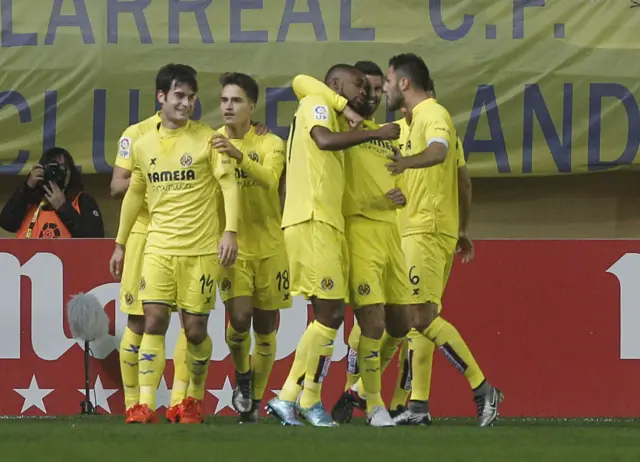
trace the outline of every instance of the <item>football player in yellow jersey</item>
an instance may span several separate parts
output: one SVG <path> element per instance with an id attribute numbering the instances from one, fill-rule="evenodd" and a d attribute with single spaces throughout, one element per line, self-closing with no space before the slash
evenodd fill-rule
<path id="1" fill-rule="evenodd" d="M 238 73 L 226 73 L 219 78 L 222 88 L 220 108 L 225 124 L 214 138 L 212 145 L 218 151 L 234 159 L 236 177 L 240 191 L 240 208 L 238 224 L 238 238 L 239 256 L 234 265 L 223 270 L 219 285 L 220 292 L 229 316 L 226 338 L 236 370 L 236 384 L 231 403 L 240 414 L 240 422 L 258 422 L 260 404 L 275 360 L 278 309 L 291 307 L 289 270 L 283 232 L 281 228 L 282 214 L 278 188 L 285 161 L 285 143 L 275 134 L 257 135 L 251 121 L 259 96 L 259 86 L 251 76 Z M 254 351 L 250 358 L 251 341 L 250 330 L 253 319 Z"/>
<path id="2" fill-rule="evenodd" d="M 214 308 L 215 286 L 221 266 L 232 266 L 237 255 L 238 188 L 231 160 L 210 147 L 214 131 L 209 127 L 189 120 L 195 103 L 198 86 L 195 76 L 188 66 L 170 64 L 160 70 L 156 79 L 157 97 L 161 105 L 162 120 L 154 130 L 148 131 L 131 145 L 131 155 L 135 162 L 130 184 L 123 202 L 115 250 L 110 261 L 110 270 L 116 279 L 121 273 L 126 243 L 146 197 L 150 218 L 141 276 L 139 297 L 143 304 L 145 328 L 139 351 L 140 400 L 131 413 L 130 422 L 147 423 L 156 421 L 155 408 L 156 390 L 163 374 L 165 362 L 165 335 L 173 305 L 181 309 L 187 342 L 187 364 L 189 371 L 189 389 L 180 409 L 180 423 L 201 423 L 204 419 L 201 405 L 213 344 L 207 332 L 208 313 Z"/>
<path id="3" fill-rule="evenodd" d="M 292 122 L 287 151 L 286 197 L 282 223 L 289 260 L 292 295 L 303 295 L 312 302 L 315 321 L 309 325 L 298 346 L 292 367 L 279 397 L 269 402 L 267 410 L 288 425 L 301 425 L 296 416 L 296 400 L 303 384 L 303 389 L 298 408 L 302 416 L 314 426 L 336 426 L 335 422 L 325 411 L 321 401 L 321 386 L 330 366 L 335 338 L 344 318 L 344 303 L 348 296 L 348 259 L 342 203 L 345 186 L 344 149 L 369 141 L 396 139 L 400 130 L 393 126 L 372 130 L 341 131 L 338 113 L 332 108 L 332 102 L 319 95 L 310 95 L 302 99 Z M 365 79 L 362 73 L 352 66 L 340 64 L 331 67 L 325 78 L 325 83 L 348 100 L 351 106 L 365 105 Z M 353 112 L 352 108 L 344 107 L 343 113 Z"/>
<path id="4" fill-rule="evenodd" d="M 438 313 L 445 282 L 457 248 L 465 249 L 471 245 L 468 236 L 460 232 L 458 202 L 456 143 L 457 135 L 451 118 L 446 109 L 426 93 L 435 90 L 428 69 L 423 60 L 414 54 L 402 54 L 390 58 L 385 87 L 390 111 L 405 107 L 411 119 L 404 157 L 398 153 L 390 157 L 392 161 L 387 167 L 394 174 L 404 173 L 407 184 L 407 203 L 401 222 L 404 255 L 410 268 L 410 280 L 423 303 L 415 307 L 414 328 L 432 342 L 467 379 L 473 391 L 480 427 L 489 426 L 497 419 L 498 406 L 503 397 L 502 393 L 488 382 L 466 344 L 454 326 L 442 318 Z"/>

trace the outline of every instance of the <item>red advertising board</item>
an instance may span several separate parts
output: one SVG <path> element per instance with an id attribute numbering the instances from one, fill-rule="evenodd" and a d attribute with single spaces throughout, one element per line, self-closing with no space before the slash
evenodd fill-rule
<path id="1" fill-rule="evenodd" d="M 491 240 L 477 242 L 476 261 L 467 265 L 456 263 L 444 300 L 443 316 L 453 322 L 468 342 L 489 380 L 505 392 L 502 416 L 569 417 L 604 416 L 627 417 L 640 415 L 637 393 L 640 374 L 640 240 Z M 109 337 L 92 343 L 92 399 L 102 413 L 123 414 L 123 400 L 116 347 L 127 320 L 117 307 L 119 286 L 108 273 L 108 261 L 112 248 L 111 240 L 26 240 L 0 239 L 0 291 L 2 295 L 0 332 L 0 415 L 65 415 L 79 413 L 84 391 L 83 349 L 72 337 L 66 322 L 65 303 L 78 292 L 92 293 L 101 301 L 111 321 Z M 208 326 L 215 345 L 204 402 L 207 413 L 232 414 L 230 403 L 233 368 L 224 339 L 225 316 L 219 299 Z M 475 410 L 467 383 L 448 362 L 436 353 L 430 405 L 435 416 L 472 416 Z M 296 299 L 293 308 L 282 313 L 277 358 L 265 398 L 269 400 L 284 382 L 297 342 L 307 323 L 307 308 L 304 300 Z M 324 385 L 324 402 L 332 404 L 342 389 L 345 378 L 346 339 L 353 322 L 350 314 L 336 342 L 334 361 Z M 170 360 L 158 396 L 158 406 L 167 405 L 173 370 Z M 180 323 L 175 318 L 167 336 L 167 359 L 171 358 Z M 384 376 L 385 397 L 389 397 L 395 378 L 396 368 L 391 366 Z"/>

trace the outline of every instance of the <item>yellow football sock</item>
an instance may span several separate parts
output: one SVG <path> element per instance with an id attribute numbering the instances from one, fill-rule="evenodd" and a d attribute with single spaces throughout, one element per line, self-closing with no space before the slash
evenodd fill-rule
<path id="1" fill-rule="evenodd" d="M 479 387 L 484 382 L 485 378 L 479 366 L 475 360 L 471 352 L 459 333 L 454 326 L 442 318 L 438 316 L 422 334 L 433 342 L 451 363 L 461 372 L 465 375 L 472 389 Z"/>
<path id="2" fill-rule="evenodd" d="M 358 361 L 360 368 L 361 381 L 367 394 L 367 411 L 371 411 L 375 406 L 385 406 L 381 396 L 381 361 L 380 354 L 381 340 L 367 337 L 363 335 L 360 338 L 358 353 Z"/>
<path id="3" fill-rule="evenodd" d="M 125 403 L 125 408 L 128 409 L 138 403 L 140 397 L 138 363 L 139 350 L 142 339 L 142 335 L 138 335 L 126 327 L 121 340 L 119 353 L 120 361 L 120 367 L 123 384 Z"/>
<path id="4" fill-rule="evenodd" d="M 185 330 L 181 329 L 180 333 L 175 346 L 173 358 L 174 370 L 174 375 L 173 384 L 171 392 L 171 406 L 174 406 L 182 402 L 186 397 L 189 381 L 189 370 L 187 364 L 187 342 Z"/>
<path id="5" fill-rule="evenodd" d="M 280 400 L 295 402 L 302 390 L 302 383 L 304 379 L 306 368 L 307 356 L 309 349 L 310 342 L 312 338 L 312 326 L 316 323 L 313 320 L 308 326 L 301 338 L 296 349 L 294 356 L 294 360 L 286 380 L 279 396 Z"/>
<path id="6" fill-rule="evenodd" d="M 241 374 L 249 372 L 250 368 L 250 354 L 251 344 L 250 331 L 242 332 L 237 332 L 229 322 L 227 325 L 226 340 L 236 371 Z"/>
<path id="7" fill-rule="evenodd" d="M 156 392 L 162 378 L 165 366 L 165 336 L 149 334 L 145 333 L 142 338 L 139 353 L 139 373 L 140 395 L 140 404 L 146 404 L 153 412 L 156 408 Z"/>
<path id="8" fill-rule="evenodd" d="M 411 353 L 411 375 L 412 379 L 411 386 L 411 400 L 428 401 L 430 394 L 431 377 L 432 375 L 433 355 L 435 348 L 435 344 L 420 334 L 416 330 L 409 333 L 411 340 L 409 346 Z"/>
<path id="9" fill-rule="evenodd" d="M 187 343 L 187 362 L 189 373 L 189 386 L 187 392 L 187 396 L 201 401 L 204 397 L 205 387 L 213 347 L 211 337 L 208 335 L 202 343 L 195 345 L 190 342 Z"/>
<path id="10" fill-rule="evenodd" d="M 381 370 L 384 371 L 394 357 L 399 346 L 405 338 L 397 338 L 391 336 L 385 331 L 381 340 L 380 360 L 381 362 Z"/>
<path id="11" fill-rule="evenodd" d="M 276 339 L 276 331 L 267 334 L 261 334 L 254 332 L 254 340 L 255 342 L 251 360 L 252 370 L 252 394 L 254 400 L 262 400 L 275 359 L 277 342 Z"/>
<path id="12" fill-rule="evenodd" d="M 346 391 L 359 381 L 360 375 L 358 361 L 358 351 L 361 334 L 361 329 L 358 324 L 354 324 L 348 339 L 348 352 L 347 375 L 345 390 Z"/>
<path id="13" fill-rule="evenodd" d="M 405 406 L 411 389 L 411 369 L 409 363 L 409 350 L 407 337 L 405 338 L 401 345 L 398 360 L 398 371 L 394 391 L 390 405 L 390 409 L 394 410 L 401 406 Z M 424 338 L 421 334 L 420 338 Z"/>
<path id="14" fill-rule="evenodd" d="M 303 408 L 309 408 L 321 401 L 322 382 L 328 373 L 334 348 L 334 342 L 337 335 L 337 330 L 324 325 L 316 321 L 310 328 L 312 337 L 309 341 L 309 348 L 307 354 L 306 372 L 304 380 L 304 386 L 299 405 Z"/>

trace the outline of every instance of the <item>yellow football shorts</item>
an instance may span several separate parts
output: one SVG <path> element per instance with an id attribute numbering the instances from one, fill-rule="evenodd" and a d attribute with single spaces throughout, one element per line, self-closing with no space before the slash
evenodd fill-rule
<path id="1" fill-rule="evenodd" d="M 219 286 L 221 297 L 224 302 L 237 297 L 245 296 L 252 297 L 253 307 L 269 311 L 292 307 L 290 291 L 291 284 L 289 266 L 286 252 L 284 250 L 269 258 L 250 260 L 238 258 L 232 268 L 222 268 Z"/>
<path id="2" fill-rule="evenodd" d="M 216 254 L 197 256 L 173 256 L 150 254 L 145 254 L 142 267 L 142 275 L 140 280 L 139 297 L 142 303 L 162 303 L 170 306 L 175 305 L 187 313 L 196 314 L 207 314 L 214 308 L 216 293 L 215 289 L 221 268 Z"/>
<path id="3" fill-rule="evenodd" d="M 346 235 L 349 252 L 350 269 L 349 278 L 350 300 L 355 303 L 355 308 L 377 304 L 394 304 L 405 305 L 418 303 L 412 287 L 409 281 L 408 271 L 402 250 L 400 233 L 396 224 L 372 220 L 362 217 L 347 217 L 346 226 Z"/>
<path id="4" fill-rule="evenodd" d="M 441 307 L 444 290 L 450 274 L 454 258 L 457 242 L 456 238 L 437 233 L 425 233 L 406 236 L 402 239 L 402 246 L 409 271 L 409 279 L 414 291 L 419 299 L 417 303 L 431 302 Z"/>
<path id="5" fill-rule="evenodd" d="M 341 231 L 326 223 L 314 220 L 310 220 L 288 227 L 284 231 L 285 243 L 289 261 L 292 295 L 301 295 L 307 298 L 316 297 L 320 299 L 348 300 L 348 253 L 345 235 Z"/>
<path id="6" fill-rule="evenodd" d="M 129 315 L 143 315 L 142 305 L 138 297 L 144 252 L 147 235 L 142 233 L 131 233 L 127 240 L 122 276 L 120 286 L 120 310 Z"/>

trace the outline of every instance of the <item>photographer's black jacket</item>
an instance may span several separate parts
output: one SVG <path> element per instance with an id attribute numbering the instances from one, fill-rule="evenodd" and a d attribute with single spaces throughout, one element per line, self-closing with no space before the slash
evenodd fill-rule
<path id="1" fill-rule="evenodd" d="M 78 199 L 79 213 L 73 206 L 69 198 L 56 213 L 73 238 L 104 238 L 104 224 L 96 201 L 90 196 L 83 192 Z M 28 187 L 24 182 L 7 202 L 0 213 L 0 227 L 9 232 L 17 232 L 20 228 L 30 206 L 34 206 L 34 195 L 36 191 Z"/>

